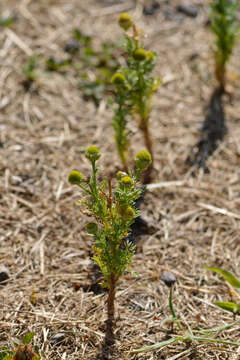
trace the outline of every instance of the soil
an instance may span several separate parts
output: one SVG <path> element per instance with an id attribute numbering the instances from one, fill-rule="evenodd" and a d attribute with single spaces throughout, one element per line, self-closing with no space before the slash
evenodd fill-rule
<path id="1" fill-rule="evenodd" d="M 38 347 L 43 359 L 120 359 L 127 360 L 174 359 L 238 359 L 237 349 L 233 346 L 200 342 L 172 344 L 162 350 L 141 354 L 132 354 L 131 350 L 165 340 L 178 332 L 177 327 L 168 322 L 161 324 L 170 314 L 168 303 L 169 289 L 160 278 L 164 272 L 171 272 L 178 278 L 174 286 L 174 307 L 185 329 L 195 329 L 222 326 L 233 321 L 233 315 L 214 306 L 215 301 L 239 301 L 238 295 L 231 290 L 218 275 L 205 271 L 204 266 L 222 267 L 238 276 L 240 248 L 240 193 L 239 60 L 240 44 L 237 45 L 228 67 L 227 82 L 232 94 L 232 101 L 222 96 L 228 134 L 204 158 L 208 172 L 200 168 L 194 171 L 185 163 L 190 154 L 197 154 L 206 107 L 216 86 L 214 76 L 214 61 L 211 49 L 213 42 L 207 19 L 208 1 L 195 0 L 190 2 L 199 9 L 195 18 L 177 10 L 187 1 L 175 0 L 157 0 L 160 6 L 146 12 L 152 6 L 152 2 L 95 0 L 1 0 L 0 11 L 2 16 L 14 16 L 17 20 L 9 27 L 1 28 L 0 37 L 0 261 L 7 269 L 9 277 L 0 287 L 0 346 L 14 347 L 28 331 L 36 333 L 31 345 Z M 67 56 L 64 48 L 72 39 L 72 31 L 76 28 L 93 37 L 94 46 L 98 49 L 103 42 L 115 42 L 122 38 L 122 32 L 116 22 L 121 11 L 128 11 L 146 34 L 144 40 L 147 49 L 156 51 L 159 55 L 155 75 L 162 77 L 162 85 L 154 96 L 151 122 L 154 150 L 154 180 L 149 186 L 141 206 L 141 215 L 147 225 L 147 231 L 137 233 L 136 252 L 130 271 L 119 281 L 116 298 L 115 346 L 105 347 L 106 293 L 93 286 L 98 278 L 91 259 L 91 239 L 85 234 L 85 226 L 89 219 L 76 204 L 81 195 L 77 188 L 68 184 L 67 178 L 71 169 L 78 169 L 88 177 L 90 169 L 83 152 L 91 144 L 98 146 L 102 154 L 100 162 L 103 174 L 111 174 L 121 166 L 116 153 L 111 125 L 112 111 L 106 96 L 101 99 L 97 108 L 93 101 L 86 101 L 74 68 L 69 66 L 58 72 L 46 70 L 45 61 L 51 57 L 63 62 Z M 39 65 L 36 78 L 29 88 L 24 87 L 25 78 L 22 69 L 32 54 L 39 54 Z M 137 129 L 137 124 L 130 123 L 132 155 L 143 148 L 142 136 Z M 239 342 L 239 324 L 216 334 L 218 338 Z M 94 79 L 94 69 L 88 70 L 89 77 Z M 50 340 L 60 337 L 61 341 Z"/>

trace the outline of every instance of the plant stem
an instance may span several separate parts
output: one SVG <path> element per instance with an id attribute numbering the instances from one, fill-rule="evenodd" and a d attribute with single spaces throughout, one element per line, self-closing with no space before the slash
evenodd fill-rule
<path id="1" fill-rule="evenodd" d="M 109 289 L 108 293 L 107 306 L 107 316 L 108 314 L 106 333 L 106 342 L 110 345 L 112 345 L 114 342 L 114 336 L 113 329 L 115 317 L 115 295 L 116 289 L 115 291 L 116 285 L 115 273 L 111 273 L 110 278 Z"/>
<path id="2" fill-rule="evenodd" d="M 173 319 L 176 323 L 179 329 L 180 329 L 181 331 L 182 327 L 177 316 L 176 315 L 173 305 L 172 299 L 173 293 L 173 286 L 170 287 L 169 300 L 169 305 L 170 311 L 173 317 Z"/>
<path id="3" fill-rule="evenodd" d="M 139 120 L 141 121 L 139 127 L 143 134 L 144 139 L 144 143 L 147 149 L 151 155 L 152 161 L 151 165 L 148 167 L 144 175 L 143 183 L 146 184 L 151 183 L 152 179 L 153 163 L 154 159 L 153 158 L 153 149 L 151 136 L 149 131 L 148 120 L 142 119 Z"/>
<path id="4" fill-rule="evenodd" d="M 225 93 L 226 77 L 226 69 L 224 64 L 220 64 L 216 63 L 215 70 L 215 75 L 217 80 L 218 80 L 220 88 L 221 89 L 223 93 Z"/>

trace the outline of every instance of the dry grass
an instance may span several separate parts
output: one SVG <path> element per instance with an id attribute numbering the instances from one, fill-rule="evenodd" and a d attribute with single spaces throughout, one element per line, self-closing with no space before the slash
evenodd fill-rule
<path id="1" fill-rule="evenodd" d="M 226 100 L 225 108 L 229 131 L 227 137 L 208 162 L 209 174 L 198 172 L 194 177 L 184 163 L 198 138 L 203 112 L 213 86 L 209 30 L 205 27 L 206 9 L 203 1 L 195 1 L 203 4 L 197 19 L 185 18 L 179 22 L 168 19 L 164 13 L 167 7 L 171 10 L 180 1 L 170 1 L 152 17 L 142 16 L 140 2 L 123 1 L 110 6 L 107 1 L 83 0 L 56 1 L 50 0 L 2 0 L 0 6 L 2 13 L 15 12 L 18 20 L 10 29 L 0 29 L 0 209 L 0 260 L 10 271 L 10 281 L 0 288 L 0 345 L 10 346 L 28 331 L 36 332 L 35 342 L 46 359 L 168 359 L 237 359 L 236 349 L 226 346 L 210 344 L 173 345 L 161 351 L 139 355 L 129 354 L 128 350 L 166 339 L 167 331 L 159 323 L 168 316 L 168 290 L 160 279 L 162 271 L 168 269 L 178 276 L 174 302 L 178 314 L 186 326 L 191 328 L 219 326 L 232 321 L 231 316 L 210 304 L 217 300 L 231 300 L 228 289 L 218 277 L 203 270 L 205 265 L 222 267 L 237 274 L 239 273 L 240 181 L 239 159 L 240 153 L 239 103 L 240 97 L 239 82 L 233 80 L 233 74 L 239 80 L 239 45 L 229 67 L 232 73 L 230 81 L 233 94 L 232 105 Z M 105 293 L 95 294 L 88 288 L 95 277 L 90 257 L 91 241 L 83 232 L 86 220 L 75 205 L 79 195 L 76 189 L 69 186 L 66 179 L 70 169 L 77 168 L 87 175 L 89 168 L 81 151 L 91 144 L 97 144 L 104 155 L 101 165 L 110 174 L 119 164 L 113 142 L 110 124 L 112 113 L 103 100 L 97 111 L 92 103 L 85 103 L 77 86 L 78 81 L 70 69 L 65 76 L 55 73 L 46 73 L 43 67 L 37 82 L 37 91 L 25 93 L 21 84 L 23 77 L 21 70 L 30 54 L 37 52 L 45 58 L 53 54 L 62 58 L 64 44 L 70 38 L 73 26 L 93 35 L 96 47 L 104 40 L 114 40 L 122 34 L 116 23 L 119 11 L 128 9 L 149 36 L 146 40 L 150 48 L 159 52 L 159 62 L 156 72 L 163 77 L 163 84 L 155 98 L 155 105 L 152 117 L 156 166 L 156 183 L 160 183 L 159 187 L 149 191 L 142 206 L 143 216 L 158 229 L 154 235 L 141 237 L 132 268 L 139 276 L 127 275 L 120 282 L 117 295 L 117 309 L 116 344 L 109 356 L 101 356 L 101 345 L 104 337 L 105 307 Z M 225 339 L 239 342 L 239 326 L 220 334 Z M 141 139 L 133 123 L 132 145 L 134 153 L 142 147 Z M 54 335 L 61 332 L 66 333 L 60 345 L 54 344 Z M 188 60 L 195 51 L 200 55 L 194 60 Z"/>

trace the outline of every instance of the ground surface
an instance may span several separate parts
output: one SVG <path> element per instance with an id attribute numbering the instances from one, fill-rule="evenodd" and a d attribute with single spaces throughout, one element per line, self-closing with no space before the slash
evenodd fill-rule
<path id="1" fill-rule="evenodd" d="M 212 305 L 215 300 L 232 301 L 228 289 L 220 277 L 203 270 L 205 265 L 222 267 L 234 273 L 239 274 L 240 181 L 239 114 L 240 89 L 239 84 L 239 44 L 229 66 L 229 83 L 233 101 L 224 100 L 228 129 L 227 136 L 208 162 L 209 173 L 197 171 L 194 177 L 185 162 L 198 140 L 205 107 L 214 86 L 212 57 L 210 49 L 211 36 L 206 25 L 207 10 L 205 1 L 194 1 L 200 8 L 196 19 L 177 12 L 175 7 L 182 1 L 159 1 L 161 7 L 151 16 L 143 15 L 141 3 L 127 1 L 73 0 L 66 1 L 50 0 L 1 0 L 0 7 L 2 15 L 15 14 L 18 20 L 9 28 L 1 28 L 0 39 L 0 262 L 6 266 L 11 277 L 5 286 L 0 287 L 0 344 L 10 347 L 28 331 L 36 333 L 34 340 L 44 359 L 205 359 L 239 359 L 235 347 L 200 343 L 172 345 L 160 351 L 138 355 L 130 354 L 129 350 L 167 339 L 170 324 L 161 325 L 162 320 L 169 317 L 168 300 L 168 289 L 160 279 L 163 270 L 169 270 L 178 277 L 174 298 L 176 311 L 185 327 L 194 329 L 223 325 L 232 322 L 232 316 Z M 101 166 L 110 174 L 120 165 L 115 151 L 111 126 L 112 111 L 104 99 L 97 109 L 92 102 L 84 101 L 75 73 L 68 69 L 65 74 L 46 72 L 43 65 L 35 88 L 28 92 L 24 92 L 22 68 L 32 53 L 41 53 L 44 60 L 52 55 L 64 58 L 63 46 L 71 37 L 73 27 L 93 36 L 96 47 L 102 42 L 121 38 L 121 31 L 117 25 L 118 14 L 123 10 L 129 11 L 148 36 L 145 41 L 147 47 L 160 53 L 155 75 L 163 77 L 163 84 L 156 95 L 151 121 L 151 130 L 154 135 L 155 165 L 156 170 L 154 183 L 161 183 L 159 187 L 148 192 L 142 205 L 142 215 L 155 230 L 154 234 L 140 236 L 132 268 L 138 275 L 128 274 L 120 281 L 117 294 L 117 310 L 116 343 L 109 355 L 102 353 L 101 346 L 104 336 L 106 295 L 93 286 L 95 274 L 91 259 L 91 239 L 85 235 L 84 228 L 87 221 L 75 204 L 79 197 L 78 189 L 69 186 L 66 180 L 70 170 L 77 168 L 87 175 L 90 169 L 81 151 L 91 144 L 98 145 L 102 153 Z M 135 124 L 131 124 L 133 153 L 144 146 Z M 239 325 L 216 336 L 239 343 Z M 56 344 L 56 336 L 62 332 L 60 344 Z"/>

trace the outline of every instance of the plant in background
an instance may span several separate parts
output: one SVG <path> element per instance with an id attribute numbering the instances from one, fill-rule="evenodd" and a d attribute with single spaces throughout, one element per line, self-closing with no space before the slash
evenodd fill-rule
<path id="1" fill-rule="evenodd" d="M 221 331 L 229 329 L 236 325 L 239 325 L 239 321 L 234 322 L 223 326 L 206 329 L 202 329 L 194 330 L 189 327 L 184 329 L 179 319 L 176 315 L 173 304 L 173 286 L 177 279 L 176 279 L 175 275 L 169 272 L 164 272 L 161 278 L 164 282 L 170 289 L 169 298 L 169 307 L 172 317 L 166 319 L 162 321 L 161 326 L 170 321 L 177 324 L 179 334 L 175 335 L 175 334 L 168 339 L 158 343 L 130 351 L 133 353 L 141 353 L 145 352 L 158 350 L 163 348 L 171 344 L 179 342 L 183 342 L 189 344 L 194 341 L 201 342 L 230 345 L 235 346 L 240 346 L 238 343 L 230 341 L 223 340 L 215 338 L 215 334 Z M 209 270 L 214 269 L 216 270 L 216 268 L 208 268 Z"/>
<path id="2" fill-rule="evenodd" d="M 205 267 L 205 269 L 220 274 L 230 286 L 234 289 L 234 290 L 230 293 L 236 296 L 240 297 L 240 281 L 233 275 L 229 272 L 220 268 L 212 267 Z M 230 312 L 235 316 L 236 314 L 240 314 L 240 305 L 235 302 L 224 302 L 218 301 L 214 303 L 214 304 L 222 309 L 226 310 Z"/>
<path id="3" fill-rule="evenodd" d="M 113 330 L 115 307 L 115 294 L 118 281 L 121 276 L 127 269 L 131 263 L 135 245 L 125 240 L 136 217 L 139 216 L 139 210 L 136 209 L 135 202 L 142 193 L 142 189 L 139 185 L 139 179 L 143 170 L 147 168 L 151 162 L 151 157 L 148 151 L 142 150 L 136 155 L 135 162 L 136 170 L 127 174 L 120 171 L 117 175 L 118 182 L 114 191 L 110 180 L 99 181 L 97 176 L 100 169 L 95 165 L 101 155 L 98 149 L 94 146 L 90 146 L 84 154 L 91 164 L 92 169 L 92 173 L 89 179 L 85 178 L 80 172 L 73 170 L 70 174 L 68 179 L 71 184 L 79 186 L 86 197 L 78 204 L 84 206 L 88 209 L 89 215 L 95 219 L 95 222 L 90 222 L 87 226 L 87 233 L 92 236 L 94 240 L 93 249 L 93 259 L 99 266 L 105 280 L 100 284 L 108 289 L 107 309 L 108 321 L 107 319 L 106 339 L 109 344 L 114 342 Z"/>
<path id="4" fill-rule="evenodd" d="M 213 0 L 210 6 L 210 10 L 211 28 L 216 38 L 215 45 L 214 53 L 215 59 L 215 75 L 220 87 L 224 93 L 225 90 L 226 80 L 226 65 L 228 62 L 233 51 L 234 47 L 236 43 L 239 26 L 237 19 L 237 11 L 239 4 L 239 0 Z"/>
<path id="5" fill-rule="evenodd" d="M 22 73 L 24 74 L 25 78 L 24 82 L 23 80 L 23 85 L 26 91 L 28 91 L 36 80 L 38 76 L 36 72 L 36 71 L 38 64 L 37 56 L 35 55 L 33 55 L 29 57 L 27 62 L 25 66 L 22 69 Z"/>
<path id="6" fill-rule="evenodd" d="M 55 72 L 61 71 L 72 63 L 71 62 L 69 59 L 63 60 L 57 60 L 52 56 L 46 60 L 46 67 L 48 71 L 57 71 Z"/>
<path id="7" fill-rule="evenodd" d="M 38 353 L 38 349 L 34 347 L 34 350 L 33 348 L 30 344 L 31 341 L 35 335 L 34 333 L 27 333 L 24 337 L 22 341 L 22 344 L 18 345 L 16 345 L 14 350 L 9 350 L 8 347 L 3 346 L 5 347 L 0 348 L 0 360 L 40 360 L 40 356 Z"/>
<path id="8" fill-rule="evenodd" d="M 125 65 L 118 70 L 118 74 L 121 74 L 126 78 L 123 84 L 125 88 L 124 100 L 122 96 L 120 105 L 118 99 L 119 101 L 120 91 L 123 95 L 123 90 L 119 85 L 119 83 L 115 83 L 115 102 L 117 103 L 118 107 L 115 113 L 113 124 L 115 132 L 115 138 L 118 149 L 121 147 L 121 132 L 125 135 L 129 132 L 126 130 L 127 124 L 127 118 L 129 114 L 138 118 L 138 128 L 142 131 L 146 148 L 150 153 L 153 160 L 153 147 L 149 127 L 150 114 L 152 108 L 151 103 L 151 99 L 154 93 L 158 88 L 160 83 L 159 79 L 155 79 L 151 74 L 156 64 L 156 53 L 144 49 L 144 45 L 140 39 L 142 38 L 143 34 L 142 30 L 137 28 L 129 14 L 125 13 L 122 13 L 119 18 L 118 22 L 125 32 L 125 56 L 126 58 Z M 116 117 L 116 113 L 121 111 L 123 107 L 122 101 L 125 100 L 125 107 L 127 111 L 122 113 L 120 117 Z M 148 173 L 145 178 L 149 180 L 152 166 L 148 168 Z M 125 128 L 123 132 L 122 130 L 122 123 Z M 121 125 L 116 125 L 118 120 L 121 124 Z M 127 144 L 126 138 L 123 143 Z M 122 120 L 125 115 L 125 121 Z"/>
<path id="9" fill-rule="evenodd" d="M 79 85 L 83 93 L 84 99 L 87 101 L 93 101 L 97 108 L 106 94 L 112 88 L 111 78 L 119 66 L 118 57 L 116 54 L 116 45 L 110 42 L 105 42 L 101 44 L 100 49 L 95 49 L 92 37 L 83 33 L 80 29 L 73 29 L 73 38 L 68 42 L 66 44 L 64 49 L 70 56 L 72 67 L 76 72 L 80 79 Z"/>
<path id="10" fill-rule="evenodd" d="M 118 106 L 116 106 L 112 124 L 115 132 L 115 140 L 119 157 L 120 157 L 123 167 L 126 172 L 128 171 L 128 157 L 129 135 L 129 131 L 127 128 L 127 118 L 129 117 L 132 106 L 128 103 L 129 95 L 129 88 L 126 82 L 125 76 L 122 73 L 118 72 L 112 76 L 112 82 L 115 86 L 114 102 Z"/>

